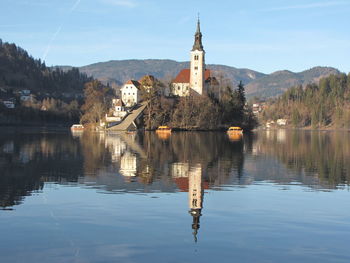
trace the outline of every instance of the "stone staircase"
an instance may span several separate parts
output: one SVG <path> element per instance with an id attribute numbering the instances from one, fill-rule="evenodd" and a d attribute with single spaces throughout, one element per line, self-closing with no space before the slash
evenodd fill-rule
<path id="1" fill-rule="evenodd" d="M 121 131 L 136 130 L 137 128 L 135 122 L 135 121 L 142 113 L 146 107 L 147 106 L 147 102 L 143 102 L 136 108 L 134 108 L 134 110 L 126 116 L 124 120 L 120 123 L 111 127 L 107 128 L 107 131 Z"/>

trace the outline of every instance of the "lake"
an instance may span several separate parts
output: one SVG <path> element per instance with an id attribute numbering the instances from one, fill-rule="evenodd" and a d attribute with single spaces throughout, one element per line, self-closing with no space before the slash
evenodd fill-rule
<path id="1" fill-rule="evenodd" d="M 350 194 L 349 190 L 350 168 L 350 132 L 274 131 L 261 131 L 241 137 L 218 132 L 174 132 L 170 134 L 159 134 L 152 132 L 109 134 L 73 134 L 63 131 L 2 129 L 0 136 L 0 262 L 299 262 L 350 262 L 349 246 L 350 240 Z"/>

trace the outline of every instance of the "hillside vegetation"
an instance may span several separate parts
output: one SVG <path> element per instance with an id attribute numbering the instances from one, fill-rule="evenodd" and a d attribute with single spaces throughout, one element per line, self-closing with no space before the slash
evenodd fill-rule
<path id="1" fill-rule="evenodd" d="M 80 116 L 80 104 L 83 98 L 83 91 L 85 83 L 93 80 L 85 74 L 79 72 L 78 68 L 71 68 L 65 71 L 61 69 L 48 67 L 39 59 L 35 59 L 24 50 L 14 44 L 6 43 L 0 39 L 0 101 L 4 101 L 13 103 L 13 108 L 6 108 L 4 103 L 0 103 L 0 124 L 21 125 L 30 124 L 42 124 L 50 122 L 58 122 L 67 124 L 78 121 Z"/>
<path id="2" fill-rule="evenodd" d="M 341 128 L 350 128 L 350 75 L 338 74 L 321 79 L 318 84 L 309 84 L 304 88 L 300 85 L 290 88 L 278 98 L 269 102 L 262 114 L 262 121 L 275 120 L 282 118 L 288 119 L 291 124 L 296 127 L 304 127 L 311 126 L 314 128 L 320 128 L 330 126 Z"/>
<path id="3" fill-rule="evenodd" d="M 340 72 L 336 69 L 329 67 L 314 67 L 314 68 L 297 73 L 292 72 L 287 70 L 275 72 L 252 81 L 247 85 L 247 94 L 250 96 L 267 97 L 265 98 L 277 96 L 281 94 L 288 89 L 293 86 L 300 85 L 305 85 L 313 83 L 318 83 L 319 80 L 332 74 L 339 74 Z"/>
<path id="4" fill-rule="evenodd" d="M 77 68 L 71 68 L 68 70 L 64 71 L 58 68 L 52 68 L 48 67 L 39 59 L 35 59 L 31 56 L 23 49 L 13 44 L 3 42 L 0 38 L 0 87 L 4 93 L 4 91 L 8 92 L 25 89 L 29 89 L 33 93 L 40 96 L 62 97 L 63 92 L 66 97 L 73 97 L 83 94 L 84 83 L 91 79 L 86 74 L 80 73 Z"/>

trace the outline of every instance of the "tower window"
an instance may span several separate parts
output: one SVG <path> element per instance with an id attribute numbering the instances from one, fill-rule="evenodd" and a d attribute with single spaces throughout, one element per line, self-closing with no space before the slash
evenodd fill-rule
<path id="1" fill-rule="evenodd" d="M 197 65 L 196 67 L 194 67 L 195 70 L 199 70 L 198 69 Z"/>
<path id="2" fill-rule="evenodd" d="M 196 54 L 194 57 L 194 60 L 198 60 L 199 58 L 198 54 L 197 56 Z"/>

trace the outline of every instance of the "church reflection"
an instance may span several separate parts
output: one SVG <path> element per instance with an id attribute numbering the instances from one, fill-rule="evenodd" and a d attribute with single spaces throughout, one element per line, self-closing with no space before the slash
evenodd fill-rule
<path id="1" fill-rule="evenodd" d="M 188 193 L 189 203 L 189 212 L 191 215 L 193 219 L 192 226 L 194 239 L 196 243 L 197 241 L 197 237 L 198 231 L 200 227 L 200 220 L 203 203 L 204 192 L 202 186 L 202 167 L 199 165 L 196 166 L 191 168 L 189 172 L 189 189 Z"/>
<path id="2" fill-rule="evenodd" d="M 203 202 L 204 192 L 203 188 L 208 188 L 208 184 L 203 184 L 202 179 L 202 164 L 197 164 L 190 166 L 190 163 L 173 163 L 171 166 L 171 175 L 174 181 L 177 185 L 180 191 L 188 192 L 188 201 L 189 213 L 192 217 L 192 226 L 194 241 L 197 242 L 197 237 L 198 231 L 200 227 L 200 219 L 203 206 Z"/>

